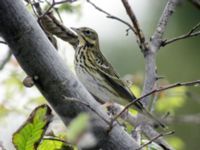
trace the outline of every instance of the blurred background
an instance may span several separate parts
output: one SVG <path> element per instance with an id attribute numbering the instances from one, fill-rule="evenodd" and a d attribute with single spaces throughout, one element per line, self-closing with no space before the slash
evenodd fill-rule
<path id="1" fill-rule="evenodd" d="M 68 4 L 56 6 L 60 9 L 64 24 L 68 27 L 76 27 L 87 26 L 96 30 L 99 34 L 101 50 L 105 56 L 112 64 L 121 76 L 129 79 L 133 79 L 135 86 L 134 92 L 139 95 L 143 85 L 144 69 L 144 59 L 142 54 L 136 43 L 136 39 L 131 30 L 127 36 L 126 31 L 127 27 L 121 23 L 115 20 L 106 18 L 104 14 L 98 11 L 84 0 L 79 0 L 71 5 Z M 29 88 L 25 88 L 22 83 L 26 75 L 20 67 L 13 56 L 9 60 L 5 65 L 1 65 L 8 55 L 9 48 L 5 44 L 0 44 L 1 49 L 0 62 L 0 144 L 9 150 L 13 148 L 11 143 L 12 137 L 12 133 L 18 129 L 32 109 L 46 101 L 40 94 L 35 87 Z M 176 42 L 161 48 L 158 54 L 157 59 L 158 74 L 165 77 L 160 83 L 161 85 L 170 83 L 188 81 L 200 79 L 200 36 L 187 39 Z M 169 90 L 158 95 L 158 102 L 155 106 L 161 116 L 168 112 L 173 116 L 183 116 L 190 115 L 195 116 L 200 113 L 200 86 L 192 87 L 185 87 Z M 200 21 L 200 10 L 187 1 L 183 1 L 176 10 L 174 14 L 171 18 L 164 36 L 167 39 L 180 35 L 187 32 Z M 169 128 L 176 131 L 174 135 L 167 137 L 167 140 L 178 150 L 195 150 L 199 149 L 200 145 L 199 141 L 200 137 L 200 122 L 191 121 L 187 123 L 178 121 L 169 123 Z M 129 1 L 147 38 L 148 40 L 155 30 L 157 22 L 165 6 L 166 1 L 154 0 L 138 0 L 134 1 Z M 113 15 L 117 16 L 129 22 L 130 21 L 120 0 L 92 0 L 95 4 Z M 66 63 L 73 70 L 73 65 L 74 51 L 70 45 L 58 39 L 59 52 Z"/>

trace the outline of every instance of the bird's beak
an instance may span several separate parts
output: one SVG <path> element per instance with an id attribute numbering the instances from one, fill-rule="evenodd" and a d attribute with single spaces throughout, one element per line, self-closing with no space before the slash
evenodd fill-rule
<path id="1" fill-rule="evenodd" d="M 77 28 L 72 27 L 70 28 L 78 34 L 80 34 L 80 30 Z"/>

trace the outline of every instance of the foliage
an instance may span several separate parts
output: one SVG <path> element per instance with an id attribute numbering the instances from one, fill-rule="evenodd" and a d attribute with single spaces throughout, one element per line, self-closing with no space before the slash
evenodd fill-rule
<path id="1" fill-rule="evenodd" d="M 63 138 L 54 137 L 50 138 L 45 138 L 44 135 L 52 118 L 51 109 L 46 105 L 42 105 L 38 107 L 30 114 L 30 116 L 29 117 L 19 129 L 14 133 L 13 138 L 13 143 L 16 149 L 19 150 L 35 150 L 35 148 L 39 150 L 53 150 L 57 149 L 68 150 L 74 150 L 78 149 L 65 141 L 69 141 L 74 143 L 77 141 L 87 128 L 89 124 L 89 117 L 88 115 L 83 113 L 83 114 L 78 115 L 75 119 L 71 121 L 70 125 L 69 125 L 66 133 L 67 135 L 67 140 L 63 140 Z"/>
<path id="2" fill-rule="evenodd" d="M 62 150 L 73 150 L 75 149 L 71 146 L 66 144 L 62 141 L 51 139 L 43 139 L 41 143 L 38 148 L 38 150 L 59 150 L 57 149 Z"/>
<path id="3" fill-rule="evenodd" d="M 14 133 L 13 138 L 13 142 L 17 150 L 34 150 L 38 145 L 43 136 L 44 132 L 45 132 L 48 125 L 52 116 L 50 108 L 46 105 L 40 105 L 42 106 L 37 107 L 31 114 L 28 119 L 22 126 L 19 130 Z"/>

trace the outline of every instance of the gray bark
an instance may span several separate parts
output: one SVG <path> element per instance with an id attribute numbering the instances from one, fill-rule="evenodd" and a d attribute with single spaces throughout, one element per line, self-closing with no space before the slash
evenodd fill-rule
<path id="1" fill-rule="evenodd" d="M 68 122 L 81 112 L 86 112 L 90 113 L 92 120 L 92 130 L 98 142 L 95 148 L 96 150 L 100 148 L 104 150 L 133 150 L 139 147 L 135 141 L 118 125 L 114 126 L 110 133 L 107 133 L 109 118 L 106 113 L 102 111 L 100 106 L 71 72 L 56 51 L 40 28 L 36 21 L 33 17 L 26 9 L 23 4 L 20 0 L 0 0 L 0 34 L 5 40 L 8 44 L 20 65 L 29 76 L 37 76 L 40 78 L 36 81 L 36 85 L 40 91 L 45 97 L 52 107 L 57 113 L 67 126 Z M 68 97 L 72 97 L 76 98 L 89 105 L 89 107 L 78 102 L 68 101 L 63 99 L 64 95 Z"/>

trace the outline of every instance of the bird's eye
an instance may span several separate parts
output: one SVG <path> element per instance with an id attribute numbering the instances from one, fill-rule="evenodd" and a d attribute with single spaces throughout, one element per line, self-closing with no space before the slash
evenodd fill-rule
<path id="1" fill-rule="evenodd" d="M 90 35 L 92 33 L 88 30 L 87 29 L 84 33 L 87 35 Z"/>

